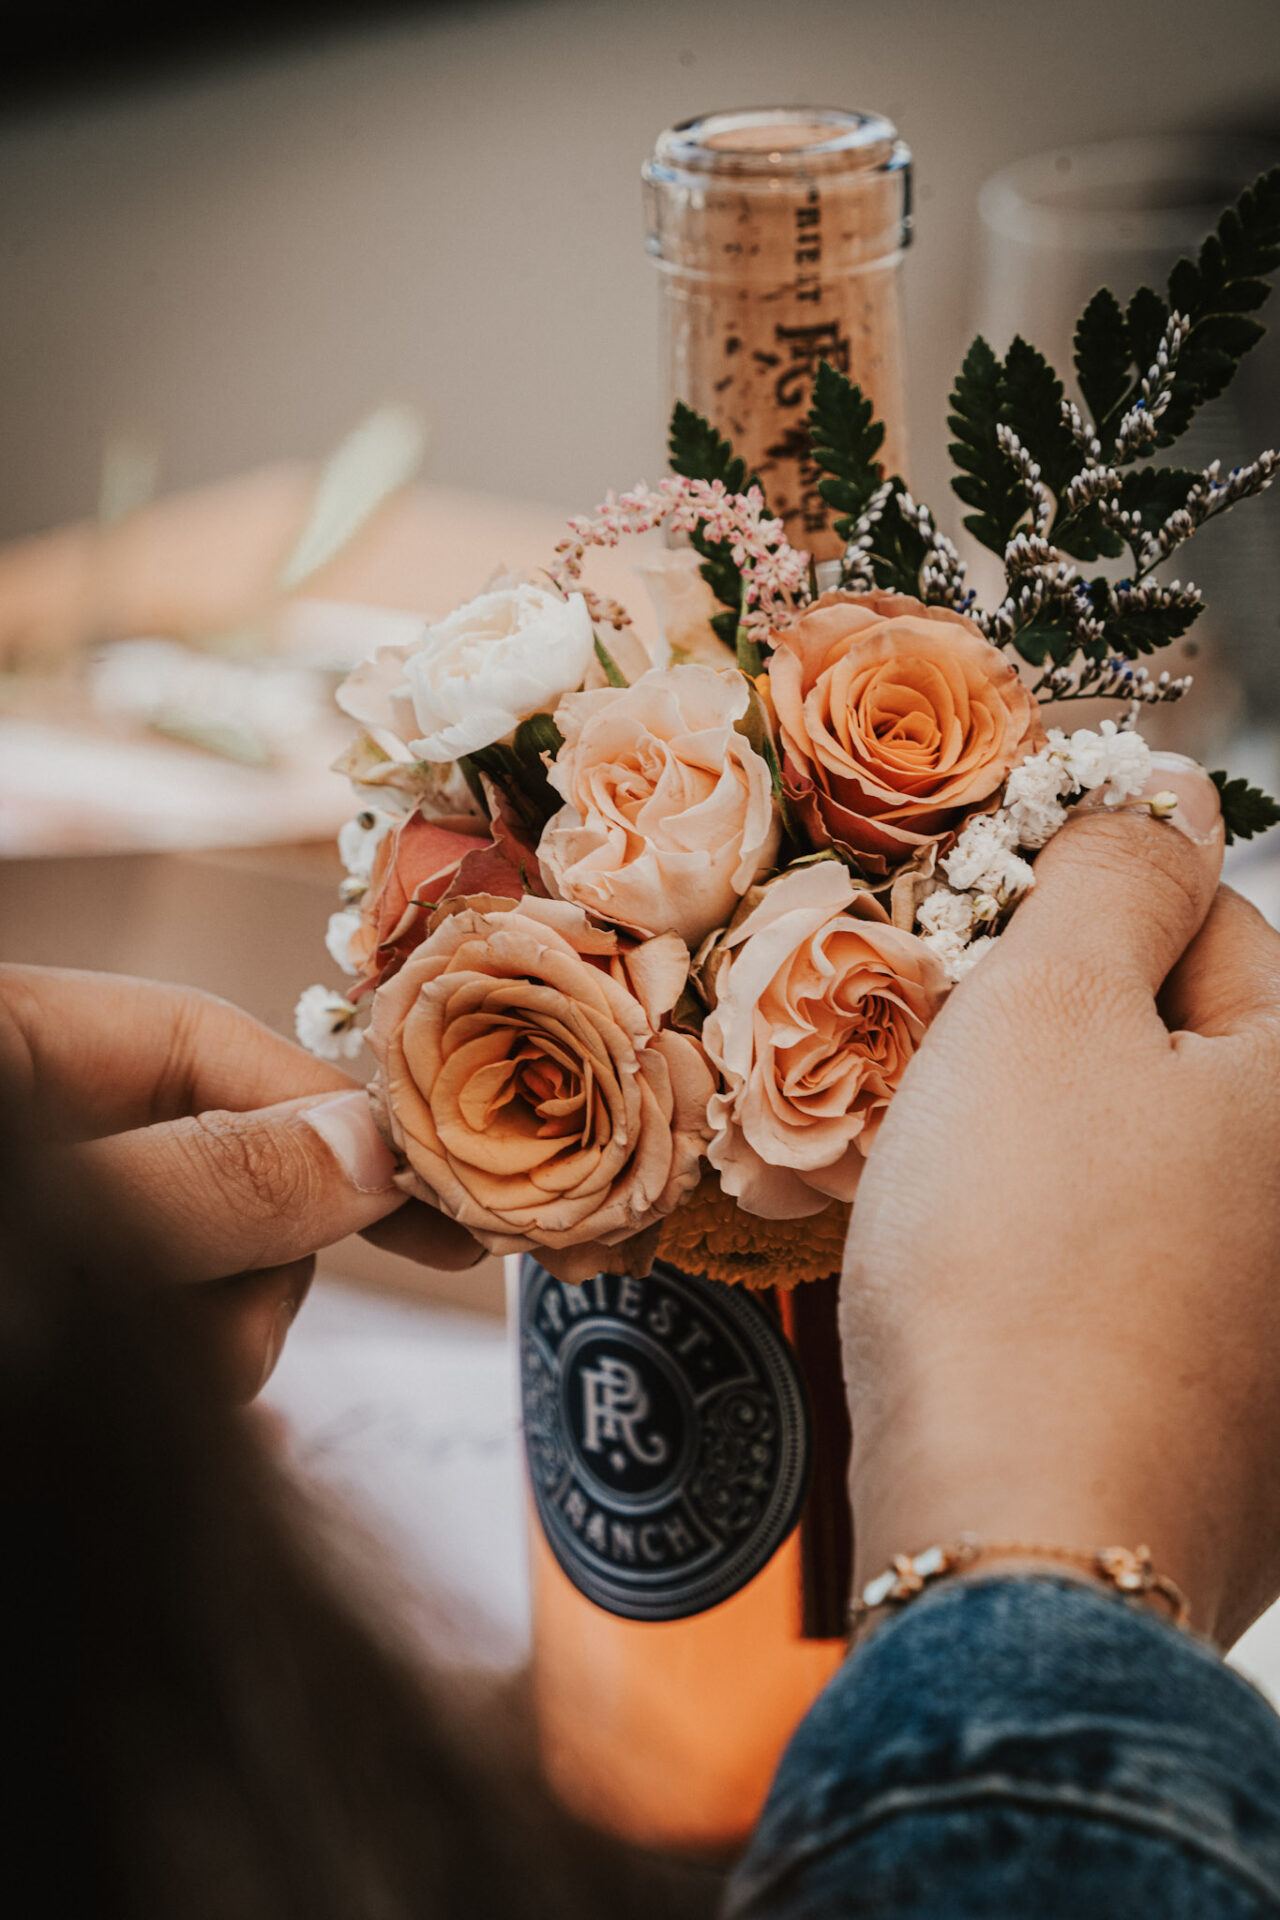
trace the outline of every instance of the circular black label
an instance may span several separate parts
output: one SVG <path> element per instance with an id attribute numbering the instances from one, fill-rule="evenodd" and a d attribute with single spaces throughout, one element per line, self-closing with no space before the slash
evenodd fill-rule
<path id="1" fill-rule="evenodd" d="M 805 1388 L 788 1344 L 765 1308 L 746 1291 L 682 1274 L 659 1262 L 646 1280 L 600 1274 L 578 1287 L 560 1283 L 528 1255 L 522 1262 L 520 1321 L 521 1379 L 526 1456 L 539 1519 L 556 1558 L 574 1585 L 599 1607 L 626 1618 L 662 1622 L 701 1613 L 732 1596 L 762 1569 L 799 1520 L 811 1452 Z"/>

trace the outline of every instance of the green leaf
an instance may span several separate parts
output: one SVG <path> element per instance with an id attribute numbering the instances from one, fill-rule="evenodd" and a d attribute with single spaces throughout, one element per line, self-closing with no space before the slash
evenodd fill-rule
<path id="1" fill-rule="evenodd" d="M 1211 771 L 1210 777 L 1218 789 L 1224 823 L 1226 844 L 1231 845 L 1236 840 L 1248 840 L 1280 822 L 1280 805 L 1263 791 L 1250 785 L 1242 776 L 1232 780 L 1224 770 Z"/>
<path id="2" fill-rule="evenodd" d="M 730 493 L 742 493 L 749 483 L 746 462 L 734 453 L 731 445 L 708 420 L 682 401 L 676 400 L 669 427 L 668 450 L 672 471 L 687 478 L 712 482 L 719 479 Z"/>
<path id="3" fill-rule="evenodd" d="M 1196 595 L 1182 591 L 1147 605 L 1141 593 L 1118 586 L 1113 593 L 1113 609 L 1107 622 L 1106 635 L 1108 650 L 1129 659 L 1154 652 L 1183 636 L 1204 611 L 1204 603 Z"/>
<path id="4" fill-rule="evenodd" d="M 564 743 L 564 738 L 551 713 L 542 712 L 529 717 L 520 723 L 514 735 L 514 750 L 518 759 L 540 762 L 544 753 L 554 760 Z"/>
<path id="5" fill-rule="evenodd" d="M 740 621 L 736 628 L 735 647 L 737 666 L 744 675 L 753 678 L 761 673 L 764 667 L 764 655 L 759 643 L 752 639 L 745 624 Z"/>
<path id="6" fill-rule="evenodd" d="M 609 685 L 618 688 L 626 688 L 629 684 L 612 655 L 596 634 L 594 638 L 594 647 L 597 658 L 604 671 Z"/>
<path id="7" fill-rule="evenodd" d="M 667 444 L 672 471 L 687 478 L 709 482 L 720 481 L 730 493 L 740 493 L 760 484 L 758 477 L 749 475 L 745 461 L 734 453 L 731 445 L 707 419 L 682 401 L 674 403 Z M 691 532 L 690 541 L 703 563 L 698 571 L 727 613 L 713 616 L 711 626 L 731 652 L 735 647 L 743 578 L 726 543 L 709 540 L 699 526 Z"/>
<path id="8" fill-rule="evenodd" d="M 1046 608 L 1036 615 L 1032 622 L 1015 633 L 1011 643 L 1024 660 L 1040 667 L 1050 660 L 1055 664 L 1061 664 L 1071 659 L 1078 651 L 1080 644 L 1074 628 L 1067 621 L 1054 619 L 1051 609 Z"/>
<path id="9" fill-rule="evenodd" d="M 1229 385 L 1241 360 L 1265 334 L 1262 323 L 1250 317 L 1265 304 L 1270 292 L 1269 279 L 1280 266 L 1280 165 L 1261 175 L 1222 216 L 1194 259 L 1179 259 L 1169 275 L 1167 302 L 1150 288 L 1140 288 L 1131 301 L 1126 319 L 1134 375 L 1124 396 L 1110 407 L 1106 423 L 1112 426 L 1139 397 L 1141 380 L 1152 363 L 1171 310 L 1179 311 L 1191 325 L 1170 384 L 1170 402 L 1161 417 L 1158 445 L 1168 447 L 1179 438 L 1200 406 L 1219 395 Z"/>
<path id="10" fill-rule="evenodd" d="M 1001 364 L 986 341 L 979 335 L 970 347 L 953 388 L 948 424 L 956 438 L 948 449 L 959 472 L 952 480 L 952 488 L 961 501 L 978 510 L 965 518 L 964 524 L 979 542 L 1001 556 L 1028 505 L 1026 492 L 1007 457 L 1002 453 L 995 438 L 1003 401 Z"/>
<path id="11" fill-rule="evenodd" d="M 1165 300 L 1151 288 L 1144 285 L 1139 287 L 1131 298 L 1127 312 L 1127 326 L 1133 358 L 1139 374 L 1145 374 L 1154 359 L 1168 323 L 1170 309 Z M 1125 411 L 1132 403 L 1138 389 L 1132 386 L 1121 402 L 1120 412 Z"/>
<path id="12" fill-rule="evenodd" d="M 477 777 L 480 772 L 486 775 L 500 791 L 535 843 L 547 819 L 562 806 L 562 799 L 549 782 L 540 752 L 550 749 L 537 743 L 550 740 L 549 727 L 559 742 L 560 736 L 550 715 L 541 714 L 517 728 L 512 745 L 497 743 L 461 757 L 459 763 L 471 789 L 483 800 L 483 791 Z"/>
<path id="13" fill-rule="evenodd" d="M 1062 416 L 1063 386 L 1055 371 L 1037 349 L 1018 336 L 1011 344 L 1000 375 L 1000 420 L 1014 431 L 1040 467 L 1042 480 L 1054 493 L 1059 495 L 1084 464 L 1084 456 Z"/>
<path id="14" fill-rule="evenodd" d="M 884 440 L 885 428 L 874 416 L 873 402 L 846 376 L 824 360 L 819 362 L 814 382 L 807 424 L 814 462 L 825 474 L 818 487 L 821 497 L 843 517 L 834 522 L 835 533 L 848 540 L 855 523 L 883 478 L 883 469 L 877 457 Z"/>
<path id="15" fill-rule="evenodd" d="M 1114 415 L 1129 389 L 1132 356 L 1126 320 L 1115 295 L 1104 286 L 1088 303 L 1077 324 L 1074 343 L 1074 363 L 1082 396 L 1101 438 L 1101 426 Z"/>
<path id="16" fill-rule="evenodd" d="M 917 596 L 920 592 L 920 571 L 929 549 L 929 543 L 916 524 L 903 518 L 898 503 L 905 488 L 901 479 L 895 477 L 892 492 L 879 519 L 872 528 L 869 561 L 874 583 L 882 589 Z"/>
<path id="17" fill-rule="evenodd" d="M 739 622 L 738 613 L 730 607 L 726 610 L 711 617 L 710 624 L 714 632 L 730 652 L 736 654 L 737 633 Z M 706 570 L 703 569 L 704 578 Z"/>
<path id="18" fill-rule="evenodd" d="M 1118 503 L 1124 511 L 1139 513 L 1141 530 L 1129 536 L 1129 544 L 1136 561 L 1143 534 L 1155 532 L 1173 512 L 1184 506 L 1193 486 L 1198 483 L 1200 476 L 1194 471 L 1178 468 L 1154 468 L 1149 466 L 1124 472 Z"/>

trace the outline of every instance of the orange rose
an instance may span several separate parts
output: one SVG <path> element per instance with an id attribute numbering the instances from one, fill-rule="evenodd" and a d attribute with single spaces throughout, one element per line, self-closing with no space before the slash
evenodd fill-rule
<path id="1" fill-rule="evenodd" d="M 629 947 L 569 903 L 527 897 L 514 905 L 482 897 L 438 917 L 426 939 L 377 994 L 367 1039 L 380 1069 L 371 1089 L 382 1130 L 408 1163 L 398 1183 L 460 1222 L 495 1253 L 538 1251 L 561 1279 L 583 1280 L 612 1261 L 631 1271 L 653 1248 L 626 1245 L 647 1233 L 656 1244 L 657 1225 L 697 1183 L 714 1081 L 698 1041 L 660 1025 L 687 983 L 689 953 L 674 933 Z"/>
<path id="2" fill-rule="evenodd" d="M 767 672 L 781 734 L 788 791 L 816 845 L 843 844 L 873 874 L 887 873 L 995 798 L 1012 768 L 1045 742 L 1038 707 L 1011 665 L 973 623 L 949 609 L 927 606 L 905 595 L 825 593 L 797 623 L 771 636 L 775 649 Z"/>
<path id="3" fill-rule="evenodd" d="M 714 950 L 708 968 L 714 1003 L 701 1037 L 724 1086 L 709 1103 L 713 1135 L 707 1154 L 725 1189 L 748 1211 L 773 1220 L 818 1214 L 833 1200 L 851 1201 L 871 1142 L 918 1043 L 945 998 L 949 982 L 926 942 L 889 924 L 871 893 L 859 889 L 842 862 L 831 859 L 792 869 L 764 887 Z"/>

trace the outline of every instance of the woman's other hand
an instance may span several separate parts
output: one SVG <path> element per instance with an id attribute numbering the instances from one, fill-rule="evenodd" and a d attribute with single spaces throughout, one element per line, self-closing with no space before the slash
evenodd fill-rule
<path id="1" fill-rule="evenodd" d="M 856 1446 L 853 1473 L 860 1584 L 893 1555 L 972 1531 L 985 1539 L 1083 1548 L 1148 1543 L 1158 1566 L 1188 1590 L 1197 1624 L 1229 1643 L 1280 1589 L 1280 934 L 1218 881 L 1223 837 L 1214 788 L 1190 762 L 1156 780 L 1180 790 L 1183 833 L 1137 812 L 1080 811 L 1040 857 L 1036 887 L 997 946 L 953 995 L 905 1079 L 873 1151 L 854 1211 L 841 1313 Z"/>

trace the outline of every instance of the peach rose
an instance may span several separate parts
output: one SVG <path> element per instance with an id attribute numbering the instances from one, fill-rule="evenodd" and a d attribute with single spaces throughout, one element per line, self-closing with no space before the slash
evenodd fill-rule
<path id="1" fill-rule="evenodd" d="M 751 689 L 741 673 L 691 664 L 647 673 L 630 687 L 569 695 L 555 712 L 565 742 L 547 776 L 566 803 L 546 824 L 538 846 L 542 876 L 553 893 L 640 935 L 676 932 L 690 948 L 732 915 L 739 899 L 776 859 L 781 829 L 767 764 L 735 726 L 747 714 Z"/>
<path id="2" fill-rule="evenodd" d="M 715 1003 L 703 1029 L 703 1043 L 725 1086 L 709 1103 L 713 1137 L 707 1156 L 720 1173 L 722 1186 L 749 1211 L 774 1220 L 816 1214 L 832 1200 L 852 1200 L 869 1146 L 921 1037 L 940 1007 L 949 986 L 941 966 L 921 938 L 890 926 L 871 894 L 859 890 L 842 863 L 832 859 L 792 869 L 762 889 L 759 899 L 723 937 L 707 969 Z"/>
<path id="3" fill-rule="evenodd" d="M 439 917 L 425 940 L 377 995 L 367 1039 L 379 1065 L 372 1091 L 381 1127 L 407 1163 L 399 1184 L 462 1223 L 495 1253 L 537 1252 L 562 1279 L 581 1280 L 606 1265 L 651 1259 L 651 1248 L 625 1245 L 652 1230 L 697 1182 L 714 1082 L 699 1042 L 659 1024 L 683 991 L 690 962 L 680 939 L 668 934 L 627 951 L 616 935 L 592 926 L 573 904 L 526 897 L 514 906 L 480 896 Z"/>
<path id="4" fill-rule="evenodd" d="M 891 871 L 996 797 L 1012 767 L 1044 743 L 1038 706 L 1004 656 L 964 616 L 899 594 L 825 593 L 797 623 L 771 636 L 776 649 L 769 663 L 769 682 L 781 733 L 788 790 L 816 844 L 842 843 L 874 875 Z"/>

